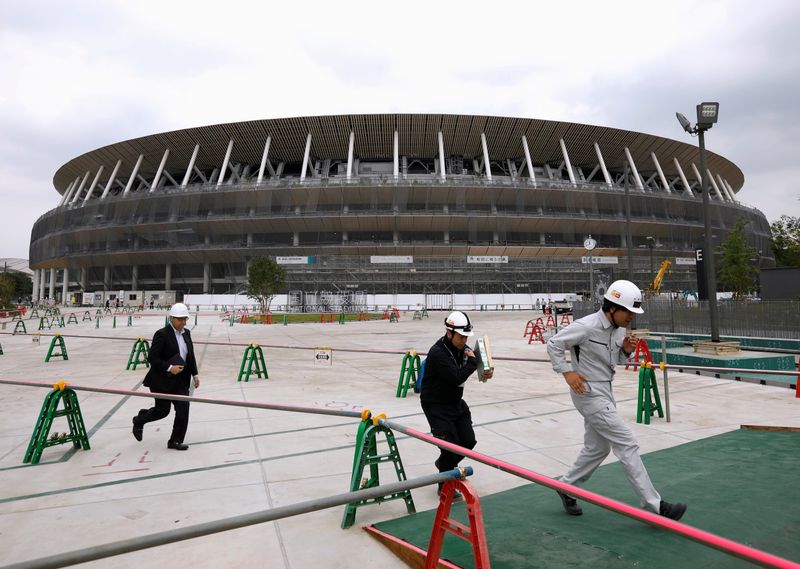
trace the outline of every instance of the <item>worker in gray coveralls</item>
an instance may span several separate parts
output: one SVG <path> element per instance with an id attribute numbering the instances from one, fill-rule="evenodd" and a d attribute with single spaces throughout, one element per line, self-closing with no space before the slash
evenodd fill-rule
<path id="1" fill-rule="evenodd" d="M 688 507 L 681 503 L 669 503 L 662 500 L 651 481 L 639 454 L 639 446 L 631 430 L 617 412 L 612 387 L 615 365 L 625 363 L 636 346 L 635 338 L 625 336 L 625 328 L 630 325 L 636 314 L 642 314 L 642 293 L 635 284 L 626 280 L 617 280 L 607 290 L 601 310 L 577 320 L 550 339 L 547 344 L 547 351 L 555 371 L 562 374 L 570 388 L 572 401 L 584 420 L 584 446 L 573 465 L 560 479 L 567 484 L 579 486 L 588 480 L 612 450 L 617 457 L 631 485 L 639 496 L 641 507 L 674 520 L 680 519 Z M 558 491 L 566 512 L 571 515 L 582 515 L 582 510 L 574 498 Z M 565 350 L 570 350 L 571 363 L 565 362 Z"/>

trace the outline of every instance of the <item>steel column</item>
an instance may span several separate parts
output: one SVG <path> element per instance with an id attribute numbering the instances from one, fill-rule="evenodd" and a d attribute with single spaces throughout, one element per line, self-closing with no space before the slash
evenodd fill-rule
<path id="1" fill-rule="evenodd" d="M 352 171 L 354 151 L 354 132 L 351 130 L 349 137 L 348 150 L 347 166 L 346 175 L 346 180 L 350 181 L 352 177 Z"/>
<path id="2" fill-rule="evenodd" d="M 100 199 L 102 200 L 106 198 L 122 164 L 122 160 L 120 158 L 116 163 L 114 168 L 105 186 Z"/>
<path id="3" fill-rule="evenodd" d="M 127 195 L 131 188 L 138 174 L 144 155 L 140 154 L 129 177 L 128 181 L 124 189 L 123 193 L 123 197 Z"/>
<path id="4" fill-rule="evenodd" d="M 263 180 L 264 173 L 268 157 L 271 144 L 271 135 L 268 135 L 265 144 L 259 169 L 257 180 L 257 184 L 261 184 Z"/>
<path id="5" fill-rule="evenodd" d="M 670 189 L 659 162 L 654 152 L 651 152 L 651 158 L 655 165 L 664 190 L 668 193 L 671 193 L 671 189 Z"/>
<path id="6" fill-rule="evenodd" d="M 576 181 L 570 160 L 564 140 L 562 137 L 559 141 L 561 149 L 565 164 L 571 184 L 574 186 L 576 185 Z"/>
<path id="7" fill-rule="evenodd" d="M 640 190 L 644 192 L 644 189 L 642 181 L 632 157 L 628 147 L 625 147 L 624 150 L 627 160 L 633 174 L 636 187 Z"/>
<path id="8" fill-rule="evenodd" d="M 198 155 L 199 154 L 200 144 L 196 144 L 191 157 L 185 174 L 181 184 L 181 188 L 185 188 L 188 184 Z"/>
<path id="9" fill-rule="evenodd" d="M 90 171 L 87 171 L 84 176 L 75 194 L 72 198 L 70 204 L 74 204 L 78 200 L 87 181 Z"/>
<path id="10" fill-rule="evenodd" d="M 220 173 L 216 186 L 220 187 L 224 182 L 226 172 L 229 165 L 231 155 L 234 143 L 234 139 L 230 139 L 229 143 L 226 150 L 222 165 L 220 169 Z"/>
<path id="11" fill-rule="evenodd" d="M 600 166 L 606 183 L 611 188 L 613 184 L 608 171 L 598 143 L 594 141 L 594 147 L 598 158 L 598 162 Z"/>
<path id="12" fill-rule="evenodd" d="M 443 135 L 441 131 L 438 131 L 438 145 L 439 149 L 440 169 L 440 178 L 442 181 L 446 180 L 446 162 L 444 152 Z"/>
<path id="13" fill-rule="evenodd" d="M 534 187 L 536 189 L 536 181 L 535 174 L 533 169 L 533 165 L 527 139 L 525 135 L 523 135 L 522 138 L 523 147 L 530 180 L 531 180 Z"/>
<path id="14" fill-rule="evenodd" d="M 486 138 L 485 133 L 481 132 L 481 142 L 484 161 L 484 170 L 486 174 L 486 178 L 490 181 L 492 180 L 490 161 L 487 142 Z"/>
<path id="15" fill-rule="evenodd" d="M 695 198 L 694 194 L 690 186 L 683 170 L 678 160 L 674 156 L 673 160 L 686 193 L 691 197 Z"/>
<path id="16" fill-rule="evenodd" d="M 91 184 L 90 184 L 85 197 L 84 198 L 82 203 L 86 203 L 91 196 L 95 188 L 104 169 L 104 165 L 101 165 L 98 170 Z"/>

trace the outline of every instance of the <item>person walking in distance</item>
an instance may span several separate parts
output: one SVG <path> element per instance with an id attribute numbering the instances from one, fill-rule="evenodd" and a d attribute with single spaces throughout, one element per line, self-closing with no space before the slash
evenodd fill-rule
<path id="1" fill-rule="evenodd" d="M 601 310 L 577 320 L 547 341 L 547 351 L 555 372 L 563 375 L 570 388 L 571 399 L 584 420 L 584 445 L 575 462 L 560 479 L 567 484 L 579 486 L 587 481 L 611 451 L 617 456 L 629 482 L 639 497 L 641 507 L 674 520 L 680 520 L 687 508 L 686 504 L 664 502 L 654 487 L 639 454 L 639 445 L 631 430 L 617 412 L 612 387 L 616 364 L 624 364 L 636 347 L 636 339 L 626 336 L 625 328 L 631 324 L 636 314 L 643 314 L 641 290 L 633 283 L 625 279 L 612 282 L 606 292 Z M 582 515 L 582 510 L 574 498 L 558 491 L 565 511 L 571 515 Z M 565 361 L 565 350 L 570 350 L 571 363 Z"/>
<path id="2" fill-rule="evenodd" d="M 170 323 L 155 333 L 148 356 L 150 367 L 143 383 L 154 393 L 189 395 L 191 381 L 196 389 L 200 383 L 190 331 L 185 327 L 190 315 L 187 307 L 184 303 L 176 303 L 169 311 Z M 183 443 L 188 425 L 189 409 L 189 401 L 172 401 L 164 399 L 156 399 L 154 407 L 143 409 L 132 419 L 133 427 L 132 432 L 137 441 L 142 441 L 144 424 L 167 417 L 172 405 L 176 409 L 172 432 L 167 444 L 168 449 L 187 450 L 189 446 Z"/>
<path id="3" fill-rule="evenodd" d="M 474 353 L 466 343 L 468 338 L 474 334 L 470 320 L 464 312 L 454 310 L 445 320 L 445 334 L 429 349 L 421 385 L 421 405 L 434 437 L 470 449 L 475 448 L 476 440 L 472 425 L 470 408 L 463 399 L 464 384 L 477 368 L 477 361 Z M 434 462 L 439 473 L 454 469 L 464 456 L 441 448 L 440 457 Z M 487 369 L 483 376 L 488 379 L 493 373 Z M 453 498 L 461 499 L 460 493 L 456 493 Z M 443 485 L 439 484 L 439 493 Z"/>

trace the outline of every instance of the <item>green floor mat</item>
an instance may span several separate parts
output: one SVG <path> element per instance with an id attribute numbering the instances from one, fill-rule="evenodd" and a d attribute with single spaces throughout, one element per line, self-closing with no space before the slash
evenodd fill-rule
<path id="1" fill-rule="evenodd" d="M 684 501 L 690 506 L 682 522 L 794 561 L 800 560 L 800 498 L 797 479 L 800 472 L 800 432 L 741 430 L 645 455 L 643 459 L 656 487 L 666 501 Z M 700 568 L 749 567 L 753 565 L 714 550 L 584 502 L 584 516 L 572 517 L 564 513 L 559 499 L 553 491 L 533 483 L 522 487 L 480 498 L 493 569 L 514 568 L 543 568 L 552 569 L 578 567 L 605 568 Z M 375 525 L 379 529 L 427 550 L 435 511 L 431 510 Z M 638 504 L 618 462 L 599 468 L 585 488 L 630 504 Z M 474 562 L 469 543 L 446 534 L 442 557 L 462 567 L 474 567 Z M 453 517 L 466 522 L 463 503 L 453 507 Z"/>

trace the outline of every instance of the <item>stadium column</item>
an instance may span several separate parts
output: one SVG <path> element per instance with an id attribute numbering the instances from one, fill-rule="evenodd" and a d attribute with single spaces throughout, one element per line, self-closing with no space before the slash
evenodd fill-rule
<path id="1" fill-rule="evenodd" d="M 49 297 L 52 304 L 55 300 L 55 291 L 56 269 L 51 267 L 50 272 L 49 293 Z"/>
<path id="2" fill-rule="evenodd" d="M 200 145 L 196 143 L 185 174 L 181 184 L 181 188 L 186 188 L 190 179 L 191 175 L 193 169 L 199 152 Z"/>
<path id="3" fill-rule="evenodd" d="M 697 180 L 701 185 L 701 189 L 702 187 L 702 177 L 700 172 L 696 165 L 692 162 L 691 166 Z M 716 193 L 716 198 L 721 200 L 721 198 L 718 193 L 717 195 Z M 711 193 L 709 188 L 709 197 L 711 197 Z M 710 170 L 709 173 L 710 175 Z"/>
<path id="4" fill-rule="evenodd" d="M 166 291 L 171 290 L 172 284 L 172 264 L 167 263 L 165 266 L 165 281 L 164 285 Z"/>
<path id="5" fill-rule="evenodd" d="M 59 204 L 59 207 L 64 206 L 74 186 L 77 182 L 75 181 L 71 182 L 65 191 Z"/>
<path id="6" fill-rule="evenodd" d="M 217 188 L 223 184 L 229 163 L 234 143 L 234 139 L 230 139 L 226 151 L 220 171 L 220 174 L 217 183 Z"/>
<path id="7" fill-rule="evenodd" d="M 563 156 L 565 165 L 571 183 L 574 187 L 576 185 L 576 181 L 574 173 L 564 140 L 562 137 L 559 141 Z"/>
<path id="8" fill-rule="evenodd" d="M 104 165 L 101 165 L 98 170 L 94 178 L 87 191 L 86 195 L 83 200 L 83 204 L 87 202 L 91 196 L 95 188 L 104 169 Z"/>
<path id="9" fill-rule="evenodd" d="M 268 157 L 271 143 L 271 135 L 268 135 L 265 144 L 257 180 L 257 184 L 261 184 L 263 179 L 265 168 L 267 164 Z"/>
<path id="10" fill-rule="evenodd" d="M 112 286 L 111 277 L 111 266 L 106 266 L 104 267 L 103 290 L 107 291 L 111 290 L 111 284 Z"/>
<path id="11" fill-rule="evenodd" d="M 122 160 L 120 158 L 116 163 L 114 168 L 105 186 L 100 198 L 102 200 L 106 198 L 109 192 L 112 185 L 116 179 L 116 177 L 122 164 Z"/>
<path id="12" fill-rule="evenodd" d="M 136 178 L 144 156 L 140 154 L 129 177 L 128 181 L 125 187 L 122 196 L 126 196 L 131 189 L 134 182 Z"/>
<path id="13" fill-rule="evenodd" d="M 487 180 L 491 181 L 492 178 L 489 155 L 487 142 L 486 138 L 485 133 L 481 132 L 481 141 L 484 163 L 484 172 L 485 170 Z"/>
<path id="14" fill-rule="evenodd" d="M 651 152 L 651 158 L 653 162 L 656 167 L 657 172 L 663 188 L 666 193 L 672 193 L 662 169 L 662 168 L 654 152 Z"/>
<path id="15" fill-rule="evenodd" d="M 300 179 L 302 183 L 305 179 L 309 163 L 310 151 L 312 137 L 311 133 L 308 133 L 307 136 L 301 173 Z"/>
<path id="16" fill-rule="evenodd" d="M 203 293 L 207 295 L 210 291 L 210 262 L 205 262 L 203 266 Z"/>
<path id="17" fill-rule="evenodd" d="M 526 161 L 529 177 L 535 189 L 536 187 L 536 180 L 534 171 L 527 139 L 525 135 L 522 135 L 522 140 Z"/>
<path id="18" fill-rule="evenodd" d="M 88 288 L 88 269 L 82 266 L 80 276 L 80 287 L 82 291 L 86 291 Z"/>
<path id="19" fill-rule="evenodd" d="M 396 182 L 399 178 L 399 137 L 398 132 L 399 131 L 395 130 L 393 140 L 393 158 L 394 156 L 393 165 L 393 174 Z"/>
<path id="20" fill-rule="evenodd" d="M 165 165 L 170 153 L 169 148 L 166 148 L 163 155 L 154 178 L 150 186 L 149 192 L 151 193 L 155 191 L 159 183 L 162 174 L 164 170 Z"/>
<path id="21" fill-rule="evenodd" d="M 65 305 L 67 304 L 67 298 L 69 278 L 69 270 L 66 266 L 63 270 L 62 291 L 61 299 L 61 303 Z"/>
<path id="22" fill-rule="evenodd" d="M 46 270 L 42 269 L 40 269 L 40 277 L 39 296 L 39 300 L 43 300 L 45 293 L 45 288 Z"/>
<path id="23" fill-rule="evenodd" d="M 724 184 L 720 175 L 718 173 L 716 176 L 717 180 L 719 183 L 719 187 L 727 201 L 733 201 Z"/>
<path id="24" fill-rule="evenodd" d="M 633 160 L 630 152 L 628 147 L 625 147 L 624 150 L 626 157 L 631 168 L 634 180 L 636 186 L 638 190 L 645 192 L 644 187 L 640 176 L 637 168 Z"/>
<path id="25" fill-rule="evenodd" d="M 40 269 L 33 269 L 33 276 L 32 301 L 34 304 L 38 301 L 39 287 L 39 275 Z"/>
<path id="26" fill-rule="evenodd" d="M 673 158 L 674 165 L 675 165 L 685 192 L 687 194 L 691 197 L 696 198 L 681 166 L 676 157 Z"/>
<path id="27" fill-rule="evenodd" d="M 352 172 L 354 149 L 354 132 L 351 130 L 349 138 L 347 166 L 346 177 L 347 181 L 350 181 L 352 176 Z"/>
<path id="28" fill-rule="evenodd" d="M 136 291 L 138 288 L 138 265 L 131 265 L 131 290 Z"/>
<path id="29" fill-rule="evenodd" d="M 736 203 L 735 197 L 735 193 L 732 187 L 729 182 L 725 179 L 723 178 L 722 180 L 729 193 L 732 203 Z"/>
<path id="30" fill-rule="evenodd" d="M 88 178 L 90 171 L 87 171 L 84 176 L 76 192 L 70 202 L 70 204 L 74 204 L 80 196 Z"/>
<path id="31" fill-rule="evenodd" d="M 600 166 L 606 183 L 610 187 L 614 187 L 608 171 L 598 143 L 594 141 L 594 147 L 598 158 L 598 162 Z"/>
<path id="32" fill-rule="evenodd" d="M 439 149 L 440 165 L 439 169 L 440 177 L 442 181 L 446 180 L 446 163 L 445 159 L 443 139 L 443 135 L 440 130 L 438 133 L 438 143 Z"/>

